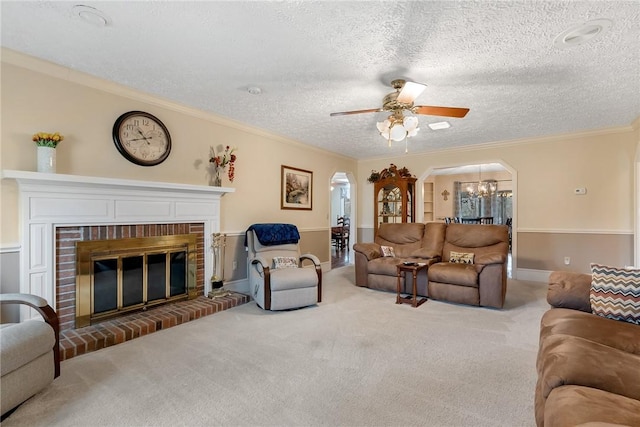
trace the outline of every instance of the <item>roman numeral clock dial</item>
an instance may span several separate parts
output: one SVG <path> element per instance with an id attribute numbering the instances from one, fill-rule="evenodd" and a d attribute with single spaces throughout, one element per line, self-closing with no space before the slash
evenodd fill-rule
<path id="1" fill-rule="evenodd" d="M 161 163 L 168 157 L 171 149 L 171 137 L 165 125 L 156 117 L 148 113 L 140 111 L 131 111 L 121 115 L 116 121 L 113 128 L 113 139 L 117 149 L 125 158 L 134 163 L 143 166 L 153 166 Z"/>

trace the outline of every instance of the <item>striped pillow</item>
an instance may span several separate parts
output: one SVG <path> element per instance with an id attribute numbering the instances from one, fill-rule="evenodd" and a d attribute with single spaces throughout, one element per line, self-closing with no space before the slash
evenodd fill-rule
<path id="1" fill-rule="evenodd" d="M 621 320 L 640 325 L 640 269 L 625 269 L 606 266 L 594 263 L 591 266 L 592 276 L 592 280 L 590 292 L 590 300 L 591 308 L 593 313 L 601 316 L 617 320 Z"/>

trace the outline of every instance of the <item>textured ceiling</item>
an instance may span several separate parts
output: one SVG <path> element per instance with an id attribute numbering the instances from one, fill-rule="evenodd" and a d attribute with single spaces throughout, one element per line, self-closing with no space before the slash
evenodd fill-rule
<path id="1" fill-rule="evenodd" d="M 389 148 L 374 126 L 389 114 L 379 113 L 329 117 L 330 112 L 381 107 L 383 96 L 392 91 L 388 83 L 399 76 L 428 85 L 415 104 L 471 108 L 464 119 L 450 119 L 451 129 L 432 132 L 426 124 L 444 120 L 440 117 L 420 116 L 420 134 L 408 140 L 410 154 L 478 144 L 629 125 L 640 116 L 640 1 L 528 1 L 267 1 L 134 2 L 128 1 L 82 2 L 105 13 L 111 22 L 103 28 L 80 19 L 71 8 L 79 2 L 49 1 L 1 1 L 1 46 L 31 55 L 309 144 L 358 159 L 400 155 L 406 150 L 402 141 Z M 554 37 L 571 27 L 600 17 L 613 21 L 609 30 L 600 37 L 582 45 L 565 48 L 554 47 Z M 251 85 L 262 89 L 260 96 L 247 93 Z"/>

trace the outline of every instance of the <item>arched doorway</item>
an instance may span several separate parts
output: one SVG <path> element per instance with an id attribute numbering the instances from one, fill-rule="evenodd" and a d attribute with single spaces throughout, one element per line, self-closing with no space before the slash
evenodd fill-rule
<path id="1" fill-rule="evenodd" d="M 353 256 L 351 247 L 355 241 L 355 233 L 354 196 L 355 190 L 352 184 L 353 177 L 350 173 L 344 172 L 337 172 L 332 176 L 330 186 L 331 190 L 330 222 L 330 227 L 334 228 L 339 226 L 339 219 L 345 219 L 348 223 L 348 238 L 342 246 L 339 242 L 332 238 L 330 242 L 331 264 L 331 268 L 338 268 L 352 263 Z"/>

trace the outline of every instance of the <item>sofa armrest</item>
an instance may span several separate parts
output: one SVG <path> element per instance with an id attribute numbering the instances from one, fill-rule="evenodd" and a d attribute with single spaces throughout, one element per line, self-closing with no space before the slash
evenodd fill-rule
<path id="1" fill-rule="evenodd" d="M 589 274 L 561 271 L 555 271 L 550 274 L 547 296 L 547 302 L 552 306 L 558 308 L 566 308 L 578 310 L 591 313 L 590 292 L 592 276 Z"/>
<path id="2" fill-rule="evenodd" d="M 0 294 L 0 304 L 23 304 L 33 308 L 40 314 L 45 322 L 51 326 L 54 331 L 55 343 L 53 348 L 54 356 L 54 378 L 57 378 L 60 374 L 60 368 L 59 333 L 60 331 L 58 315 L 45 299 L 35 295 L 19 293 L 8 293 L 4 294 Z"/>
<path id="3" fill-rule="evenodd" d="M 379 244 L 375 243 L 357 243 L 353 245 L 354 251 L 363 254 L 366 258 L 368 262 L 373 259 L 378 258 L 382 256 L 381 248 Z"/>
<path id="4" fill-rule="evenodd" d="M 259 256 L 254 258 L 250 261 L 250 265 L 255 266 L 255 267 L 258 272 L 262 277 L 263 272 L 269 273 L 270 264 L 262 257 Z"/>
<path id="5" fill-rule="evenodd" d="M 489 253 L 483 254 L 477 256 L 474 260 L 475 264 L 487 265 L 494 264 L 503 264 L 507 262 L 507 255 L 503 253 L 497 252 L 493 252 Z"/>
<path id="6" fill-rule="evenodd" d="M 306 260 L 308 260 L 312 261 L 315 267 L 320 267 L 321 265 L 321 263 L 318 257 L 312 254 L 308 253 L 306 254 L 304 254 L 300 255 L 300 259 L 301 261 Z"/>

